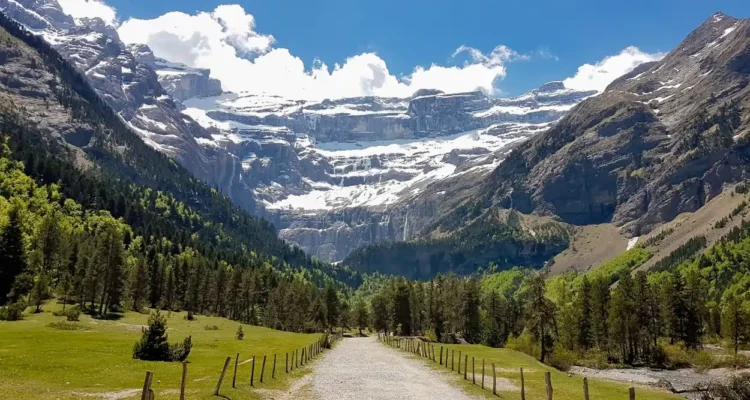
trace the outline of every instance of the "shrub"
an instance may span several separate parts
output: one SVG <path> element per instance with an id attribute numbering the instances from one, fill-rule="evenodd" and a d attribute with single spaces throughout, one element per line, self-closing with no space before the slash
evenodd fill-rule
<path id="1" fill-rule="evenodd" d="M 708 370 L 714 367 L 715 363 L 712 356 L 708 352 L 704 351 L 694 352 L 692 359 L 692 362 L 697 372 L 703 372 Z"/>
<path id="2" fill-rule="evenodd" d="M 524 353 L 532 356 L 538 359 L 541 351 L 540 346 L 534 339 L 532 335 L 525 331 L 517 337 L 510 337 L 506 344 L 506 348 Z"/>
<path id="3" fill-rule="evenodd" d="M 239 326 L 236 333 L 236 339 L 239 340 L 243 340 L 244 338 L 244 332 L 241 324 Z"/>
<path id="4" fill-rule="evenodd" d="M 186 338 L 182 344 L 176 344 L 170 345 L 168 342 L 166 319 L 158 310 L 149 317 L 148 327 L 143 329 L 140 341 L 135 344 L 133 351 L 133 358 L 148 361 L 184 361 L 190 353 L 192 346 L 191 337 Z"/>
<path id="5" fill-rule="evenodd" d="M 67 309 L 63 311 L 57 311 L 53 312 L 53 315 L 58 316 L 65 316 L 67 321 L 79 321 L 81 313 L 80 309 L 76 307 L 72 307 Z"/>
<path id="6" fill-rule="evenodd" d="M 691 355 L 685 348 L 677 344 L 660 343 L 661 351 L 665 354 L 666 358 L 665 366 L 669 368 L 679 368 L 688 367 L 692 365 Z"/>
<path id="7" fill-rule="evenodd" d="M 696 389 L 702 392 L 701 395 L 700 400 L 739 400 L 750 399 L 750 374 L 746 373 L 744 374 L 736 375 L 731 377 L 725 382 L 713 382 L 706 385 L 697 386 Z"/>
<path id="8" fill-rule="evenodd" d="M 72 322 L 62 321 L 58 321 L 60 322 L 54 322 L 47 325 L 49 327 L 60 330 L 81 330 L 86 329 L 86 327 L 80 324 Z"/>
<path id="9" fill-rule="evenodd" d="M 574 352 L 564 348 L 559 347 L 554 349 L 550 355 L 549 360 L 549 364 L 554 367 L 562 371 L 566 371 L 576 364 L 577 357 Z"/>
<path id="10" fill-rule="evenodd" d="M 18 321 L 23 319 L 23 313 L 27 305 L 22 301 L 18 302 L 9 304 L 5 307 L 0 307 L 0 321 Z"/>
<path id="11" fill-rule="evenodd" d="M 424 332 L 424 336 L 425 336 L 430 339 L 431 342 L 437 342 L 438 340 L 438 339 L 437 335 L 433 329 L 428 329 Z"/>
<path id="12" fill-rule="evenodd" d="M 213 331 L 217 331 L 221 329 L 218 326 L 214 325 L 207 325 L 203 328 L 206 330 Z"/>
<path id="13" fill-rule="evenodd" d="M 591 349 L 593 350 L 586 351 L 579 360 L 575 364 L 590 368 L 599 369 L 604 369 L 612 367 L 609 362 L 607 353 L 598 349 Z"/>

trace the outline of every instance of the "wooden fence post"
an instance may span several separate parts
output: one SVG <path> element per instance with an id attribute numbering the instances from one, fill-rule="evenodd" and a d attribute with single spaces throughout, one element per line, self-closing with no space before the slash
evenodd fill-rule
<path id="1" fill-rule="evenodd" d="M 472 384 L 476 385 L 475 384 L 475 358 L 476 357 L 472 356 Z"/>
<path id="2" fill-rule="evenodd" d="M 522 366 L 520 369 L 521 381 L 521 400 L 525 400 L 525 383 L 523 371 L 523 370 Z"/>
<path id="3" fill-rule="evenodd" d="M 266 355 L 264 355 L 262 365 L 261 373 L 260 378 L 260 382 L 263 383 L 264 377 L 264 373 L 266 361 Z"/>
<path id="4" fill-rule="evenodd" d="M 231 360 L 231 357 L 227 357 L 224 364 L 223 368 L 215 389 L 214 394 L 218 396 L 220 391 L 221 386 L 225 375 L 226 371 Z"/>
<path id="5" fill-rule="evenodd" d="M 635 388 L 634 387 L 630 387 L 629 390 L 629 399 L 631 400 L 635 400 L 636 398 L 635 392 Z"/>
<path id="6" fill-rule="evenodd" d="M 454 371 L 454 363 L 455 349 L 451 350 L 451 370 Z"/>
<path id="7" fill-rule="evenodd" d="M 440 358 L 439 365 L 443 365 L 443 346 L 441 346 L 440 349 Z"/>
<path id="8" fill-rule="evenodd" d="M 461 351 L 459 351 L 458 364 L 458 374 L 461 374 Z"/>
<path id="9" fill-rule="evenodd" d="M 153 372 L 147 370 L 146 374 L 142 391 L 141 399 L 144 400 L 150 400 L 151 398 L 151 386 L 153 378 Z"/>
<path id="10" fill-rule="evenodd" d="M 272 379 L 276 379 L 275 378 L 276 362 L 277 356 L 278 355 L 274 354 L 273 364 L 272 375 Z"/>
<path id="11" fill-rule="evenodd" d="M 183 367 L 182 370 L 181 384 L 180 391 L 180 400 L 185 400 L 185 390 L 186 386 L 187 370 L 187 362 L 183 361 L 182 364 Z"/>
<path id="12" fill-rule="evenodd" d="M 588 382 L 586 377 L 584 377 L 583 380 L 583 386 L 584 396 L 584 400 L 589 400 L 589 393 L 588 386 Z"/>
<path id="13" fill-rule="evenodd" d="M 235 363 L 233 375 L 232 388 L 236 388 L 236 378 L 238 366 L 239 353 L 237 353 L 235 361 Z"/>
<path id="14" fill-rule="evenodd" d="M 496 395 L 496 373 L 495 364 L 493 361 L 492 365 L 493 381 L 493 394 Z"/>
<path id="15" fill-rule="evenodd" d="M 486 360 L 482 359 L 482 373 L 481 388 L 484 389 L 485 375 L 485 361 Z"/>
<path id="16" fill-rule="evenodd" d="M 545 371 L 545 382 L 547 394 L 547 400 L 553 400 L 553 389 L 551 379 L 551 374 L 548 370 L 546 373 Z"/>
<path id="17" fill-rule="evenodd" d="M 294 355 L 295 361 L 294 359 L 295 369 L 299 367 L 298 353 L 298 349 L 295 349 L 294 351 Z"/>
<path id="18" fill-rule="evenodd" d="M 253 355 L 252 359 L 251 370 L 250 385 L 253 386 L 254 386 L 254 380 L 255 362 L 255 356 Z"/>
<path id="19" fill-rule="evenodd" d="M 468 355 L 465 355 L 464 358 L 464 380 L 467 380 L 468 368 Z"/>
<path id="20" fill-rule="evenodd" d="M 289 362 L 288 364 L 289 359 L 289 355 L 288 351 L 285 355 L 285 373 L 289 374 Z"/>

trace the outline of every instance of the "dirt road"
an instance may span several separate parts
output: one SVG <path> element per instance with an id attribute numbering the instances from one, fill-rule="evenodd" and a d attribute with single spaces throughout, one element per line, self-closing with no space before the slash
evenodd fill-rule
<path id="1" fill-rule="evenodd" d="M 405 354 L 378 343 L 375 337 L 345 339 L 339 343 L 321 359 L 317 361 L 310 379 L 310 394 L 313 399 L 335 400 L 339 399 L 378 400 L 407 399 L 434 399 L 468 400 L 472 398 L 459 389 L 452 386 L 447 382 L 448 377 L 416 360 L 410 358 Z"/>

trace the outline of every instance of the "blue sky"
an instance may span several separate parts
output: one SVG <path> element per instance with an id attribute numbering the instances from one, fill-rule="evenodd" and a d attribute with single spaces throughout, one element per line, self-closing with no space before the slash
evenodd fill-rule
<path id="1" fill-rule="evenodd" d="M 629 46 L 636 46 L 645 53 L 668 52 L 692 30 L 718 10 L 736 17 L 750 17 L 750 0 L 706 1 L 681 0 L 577 1 L 546 1 L 528 2 L 466 0 L 462 1 L 428 0 L 380 0 L 375 2 L 351 0 L 304 1 L 290 0 L 228 2 L 212 0 L 106 0 L 107 4 L 117 9 L 119 20 L 125 21 L 131 18 L 152 19 L 171 11 L 180 11 L 193 15 L 199 11 L 210 12 L 221 4 L 239 3 L 247 13 L 255 17 L 255 32 L 274 37 L 273 47 L 288 49 L 290 53 L 302 60 L 307 68 L 318 58 L 331 67 L 336 63 L 342 64 L 353 55 L 374 52 L 385 62 L 390 73 L 398 77 L 411 74 L 416 66 L 428 67 L 432 64 L 455 65 L 463 60 L 450 57 L 463 44 L 487 54 L 499 45 L 504 45 L 529 59 L 522 61 L 506 61 L 503 66 L 507 75 L 494 84 L 504 94 L 518 94 L 548 81 L 561 79 L 574 75 L 578 67 L 586 63 L 594 63 Z"/>

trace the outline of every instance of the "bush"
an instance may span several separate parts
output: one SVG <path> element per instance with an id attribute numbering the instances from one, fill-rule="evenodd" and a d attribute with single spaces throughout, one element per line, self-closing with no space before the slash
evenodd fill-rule
<path id="1" fill-rule="evenodd" d="M 86 329 L 86 327 L 80 324 L 72 322 L 62 321 L 58 321 L 60 322 L 54 322 L 47 325 L 49 327 L 60 330 L 81 330 Z"/>
<path id="2" fill-rule="evenodd" d="M 53 312 L 53 315 L 58 316 L 65 316 L 67 321 L 79 321 L 81 313 L 80 309 L 76 307 L 71 307 L 73 308 L 69 308 L 64 311 L 57 311 Z"/>
<path id="3" fill-rule="evenodd" d="M 659 347 L 666 357 L 665 366 L 669 368 L 679 368 L 690 367 L 692 363 L 692 356 L 685 348 L 677 344 L 661 343 Z"/>
<path id="4" fill-rule="evenodd" d="M 192 347 L 191 337 L 186 338 L 182 344 L 176 344 L 170 345 L 168 342 L 166 319 L 158 310 L 149 317 L 148 327 L 143 329 L 140 341 L 135 344 L 133 351 L 133 358 L 148 361 L 184 361 L 188 356 Z"/>
<path id="5" fill-rule="evenodd" d="M 715 363 L 713 358 L 708 352 L 704 351 L 694 352 L 692 359 L 692 362 L 697 372 L 703 372 L 708 370 L 714 367 Z"/>
<path id="6" fill-rule="evenodd" d="M 243 340 L 244 338 L 244 332 L 241 324 L 239 326 L 236 333 L 236 339 L 239 340 Z"/>
<path id="7" fill-rule="evenodd" d="M 702 392 L 701 395 L 700 400 L 741 400 L 750 399 L 750 374 L 745 373 L 745 374 L 736 375 L 731 377 L 725 382 L 715 382 L 705 385 L 697 386 L 696 389 Z"/>
<path id="8" fill-rule="evenodd" d="M 555 348 L 552 352 L 549 357 L 549 364 L 554 367 L 562 371 L 567 371 L 573 366 L 574 366 L 577 360 L 577 356 L 574 352 L 564 348 Z"/>
<path id="9" fill-rule="evenodd" d="M 525 331 L 517 337 L 510 337 L 506 344 L 506 348 L 524 353 L 532 356 L 538 359 L 541 351 L 540 346 L 534 339 L 532 335 Z"/>
<path id="10" fill-rule="evenodd" d="M 213 331 L 217 331 L 221 329 L 218 326 L 214 325 L 207 325 L 203 328 L 206 330 Z"/>
<path id="11" fill-rule="evenodd" d="M 0 321 L 18 321 L 23 319 L 23 313 L 27 305 L 22 301 L 18 302 L 9 304 L 5 307 L 0 307 Z"/>
<path id="12" fill-rule="evenodd" d="M 599 369 L 604 369 L 609 368 L 612 366 L 609 362 L 608 356 L 606 352 L 598 349 L 591 349 L 593 350 L 586 351 L 579 360 L 575 364 L 590 368 Z"/>
<path id="13" fill-rule="evenodd" d="M 428 329 L 424 332 L 424 336 L 426 336 L 432 342 L 437 342 L 438 340 L 438 338 L 436 332 L 432 329 Z"/>

